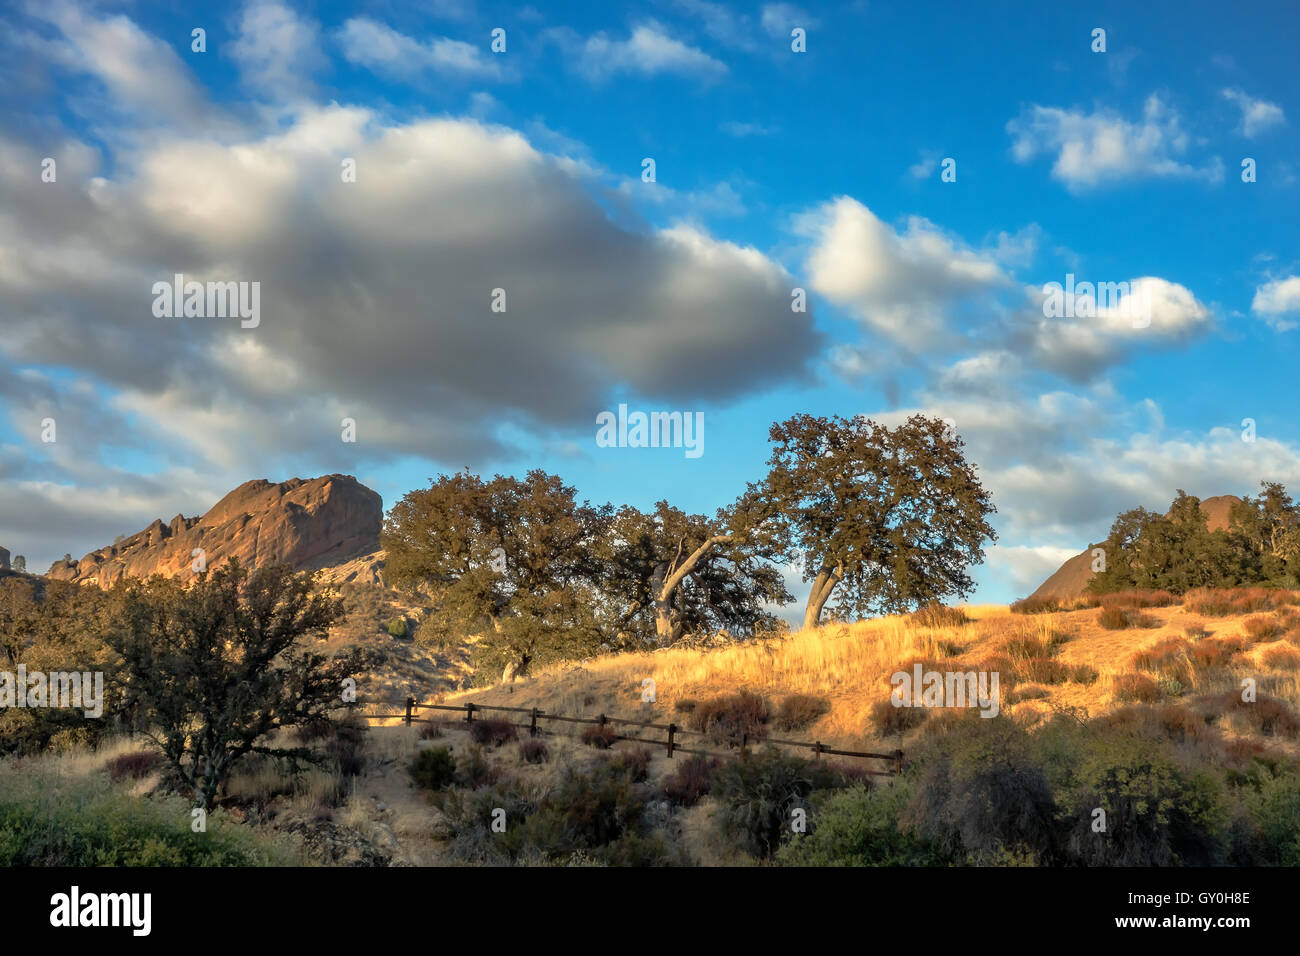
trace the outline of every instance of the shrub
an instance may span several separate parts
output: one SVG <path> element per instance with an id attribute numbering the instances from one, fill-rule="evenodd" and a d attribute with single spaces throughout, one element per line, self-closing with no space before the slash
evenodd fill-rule
<path id="1" fill-rule="evenodd" d="M 456 761 L 447 747 L 437 747 L 419 750 L 408 772 L 417 786 L 427 790 L 441 790 L 450 786 L 456 779 Z"/>
<path id="2" fill-rule="evenodd" d="M 768 746 L 756 754 L 747 754 L 724 765 L 718 772 L 712 794 L 720 803 L 715 819 L 722 834 L 753 856 L 769 860 L 790 832 L 791 813 L 797 807 L 803 807 L 815 784 L 807 761 L 783 753 L 776 747 Z"/>
<path id="3" fill-rule="evenodd" d="M 1257 790 L 1247 793 L 1246 804 L 1259 830 L 1257 845 L 1265 863 L 1272 865 L 1293 867 L 1300 866 L 1300 775 L 1291 772 L 1276 776 L 1269 774 L 1261 782 Z"/>
<path id="4" fill-rule="evenodd" d="M 682 698 L 675 701 L 673 707 L 674 711 L 679 713 L 688 714 L 693 713 L 698 705 L 698 701 L 692 698 Z"/>
<path id="5" fill-rule="evenodd" d="M 1016 676 L 1026 681 L 1045 684 L 1054 684 L 1061 683 L 1069 679 L 1071 668 L 1057 660 L 1049 658 L 1031 658 L 1023 661 L 1017 667 Z"/>
<path id="6" fill-rule="evenodd" d="M 942 628 L 963 626 L 973 623 L 963 609 L 946 606 L 937 602 L 932 602 L 921 607 L 909 616 L 909 620 L 916 626 L 930 628 Z"/>
<path id="7" fill-rule="evenodd" d="M 601 749 L 610 749 L 618 739 L 618 735 L 612 725 L 606 724 L 594 724 L 586 727 L 581 734 L 581 739 L 584 744 Z"/>
<path id="8" fill-rule="evenodd" d="M 1197 669 L 1207 669 L 1225 667 L 1229 664 L 1233 656 L 1239 653 L 1244 647 L 1244 642 L 1240 637 L 1229 638 L 1207 639 L 1192 646 L 1188 651 L 1188 658 Z"/>
<path id="9" fill-rule="evenodd" d="M 661 784 L 662 795 L 671 802 L 683 806 L 693 806 L 704 796 L 710 793 L 715 774 L 721 763 L 717 758 L 700 755 L 692 755 L 681 761 L 673 773 L 664 778 Z"/>
<path id="10" fill-rule="evenodd" d="M 154 751 L 136 751 L 122 754 L 107 761 L 105 768 L 108 772 L 112 781 L 119 782 L 127 778 L 135 780 L 141 779 L 162 766 L 164 761 L 161 755 Z"/>
<path id="11" fill-rule="evenodd" d="M 1238 691 L 1229 691 L 1218 700 L 1222 710 L 1239 718 L 1246 724 L 1265 736 L 1278 736 L 1293 739 L 1300 733 L 1300 721 L 1284 701 L 1264 695 L 1258 695 L 1255 701 L 1243 701 Z"/>
<path id="12" fill-rule="evenodd" d="M 471 744 L 462 751 L 460 758 L 456 760 L 456 770 L 455 781 L 457 785 L 469 789 L 473 789 L 495 782 L 497 775 L 485 756 L 480 746 Z"/>
<path id="13" fill-rule="evenodd" d="M 700 703 L 691 715 L 691 725 L 695 730 L 703 732 L 715 743 L 726 743 L 739 744 L 743 735 L 751 741 L 763 740 L 767 735 L 766 723 L 770 717 L 770 709 L 766 700 L 758 695 L 742 689 L 739 693 L 719 697 Z"/>
<path id="14" fill-rule="evenodd" d="M 387 622 L 385 630 L 392 638 L 405 638 L 408 634 L 410 629 L 407 620 L 403 617 L 395 617 Z"/>
<path id="15" fill-rule="evenodd" d="M 920 726 L 929 715 L 924 707 L 909 707 L 895 706 L 890 698 L 875 703 L 871 709 L 871 720 L 879 735 L 901 734 Z"/>
<path id="16" fill-rule="evenodd" d="M 1153 703 L 1159 701 L 1162 695 L 1160 688 L 1151 677 L 1141 674 L 1122 674 L 1113 678 L 1112 692 L 1118 701 L 1136 701 L 1144 703 Z"/>
<path id="17" fill-rule="evenodd" d="M 1005 717 L 983 718 L 971 713 L 959 713 L 936 724 L 917 749 L 914 795 L 901 815 L 899 823 L 938 848 L 941 853 L 979 865 L 1013 860 L 1051 864 L 1057 860 L 1058 829 L 1052 788 L 1032 752 L 1030 735 L 1024 727 Z"/>
<path id="18" fill-rule="evenodd" d="M 1219 854 L 1224 815 L 1220 783 L 1207 773 L 1183 768 L 1174 762 L 1161 742 L 1113 733 L 1100 735 L 1087 749 L 1072 785 L 1063 796 L 1064 818 L 1071 823 L 1067 845 L 1070 858 L 1086 866 L 1138 866 L 1211 865 Z M 1104 835 L 1092 831 L 1095 807 L 1106 811 L 1106 830 Z"/>
<path id="19" fill-rule="evenodd" d="M 623 750 L 612 759 L 611 764 L 619 770 L 627 774 L 633 782 L 644 782 L 647 778 L 653 754 L 650 748 L 645 745 Z"/>
<path id="20" fill-rule="evenodd" d="M 1190 612 L 1211 617 L 1220 617 L 1244 614 L 1267 609 L 1274 606 L 1282 592 L 1260 587 L 1227 589 L 1199 588 L 1188 591 L 1184 598 L 1184 608 Z"/>
<path id="21" fill-rule="evenodd" d="M 349 712 L 344 718 L 334 724 L 334 734 L 327 744 L 327 751 L 337 765 L 340 774 L 345 777 L 360 775 L 364 771 L 365 761 L 364 750 L 366 737 L 368 733 L 368 724 L 365 718 L 354 712 Z"/>
<path id="22" fill-rule="evenodd" d="M 1203 639 L 1209 635 L 1209 631 L 1200 623 L 1189 624 L 1184 627 L 1184 633 L 1189 641 L 1198 641 Z"/>
<path id="23" fill-rule="evenodd" d="M 1102 608 L 1140 609 L 1145 608 L 1160 608 L 1169 606 L 1177 603 L 1177 598 L 1167 590 L 1151 590 L 1147 591 L 1135 590 L 1111 592 L 1103 595 L 1099 598 Z"/>
<path id="24" fill-rule="evenodd" d="M 510 721 L 503 719 L 483 719 L 470 722 L 468 726 L 471 739 L 477 744 L 494 747 L 517 739 L 517 729 Z"/>
<path id="25" fill-rule="evenodd" d="M 1268 648 L 1262 653 L 1261 660 L 1266 666 L 1274 669 L 1291 670 L 1300 669 L 1300 650 L 1285 644 L 1279 644 Z"/>
<path id="26" fill-rule="evenodd" d="M 1096 607 L 1098 603 L 1097 598 L 1089 593 L 1075 598 L 1066 599 L 1050 598 L 1025 598 L 1010 604 L 1010 612 L 1020 614 L 1032 614 L 1066 612 L 1076 610 Z"/>
<path id="27" fill-rule="evenodd" d="M 439 739 L 443 737 L 446 726 L 445 721 L 438 719 L 430 718 L 426 723 L 422 724 L 419 733 L 419 739 L 423 740 L 434 739 Z"/>
<path id="28" fill-rule="evenodd" d="M 1277 621 L 1263 615 L 1255 615 L 1245 619 L 1242 623 L 1242 627 L 1245 634 L 1252 642 L 1265 642 L 1273 640 L 1281 636 L 1282 630 Z"/>
<path id="29" fill-rule="evenodd" d="M 830 711 L 831 707 L 829 700 L 811 695 L 803 694 L 793 694 L 784 698 L 775 716 L 776 727 L 783 731 L 794 731 L 804 729 Z"/>
<path id="30" fill-rule="evenodd" d="M 322 741 L 332 736 L 334 732 L 334 723 L 327 718 L 318 716 L 295 728 L 292 736 L 301 744 L 308 745 Z"/>
<path id="31" fill-rule="evenodd" d="M 191 831 L 191 799 L 159 793 L 146 800 L 134 797 L 100 779 L 50 776 L 40 773 L 0 773 L 0 867 L 209 866 L 231 867 L 301 865 L 306 862 L 285 838 L 269 836 L 233 822 L 221 808 L 208 813 L 205 833 Z"/>
<path id="32" fill-rule="evenodd" d="M 550 757 L 549 747 L 542 739 L 531 738 L 520 742 L 519 747 L 519 756 L 522 761 L 531 764 L 538 764 L 546 762 Z"/>
<path id="33" fill-rule="evenodd" d="M 1069 680 L 1073 682 L 1088 685 L 1094 684 L 1099 678 L 1099 673 L 1097 669 L 1089 665 L 1084 664 L 1074 665 L 1070 672 Z"/>
<path id="34" fill-rule="evenodd" d="M 1098 621 L 1101 627 L 1112 630 L 1159 627 L 1159 622 L 1148 616 L 1142 614 L 1136 610 L 1113 606 L 1104 606 L 1099 616 Z"/>
<path id="35" fill-rule="evenodd" d="M 902 780 L 887 786 L 858 786 L 830 796 L 812 817 L 810 832 L 787 843 L 778 850 L 776 858 L 781 865 L 818 867 L 829 866 L 940 866 L 950 861 L 938 848 L 912 831 L 900 827 L 899 816 L 911 797 L 910 787 Z"/>

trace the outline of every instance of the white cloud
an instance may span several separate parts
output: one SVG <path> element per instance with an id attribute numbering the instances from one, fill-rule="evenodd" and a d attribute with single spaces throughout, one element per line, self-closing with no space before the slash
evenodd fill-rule
<path id="1" fill-rule="evenodd" d="M 1026 163 L 1040 154 L 1056 154 L 1051 175 L 1075 191 L 1111 183 L 1143 178 L 1180 177 L 1219 181 L 1224 173 L 1222 163 L 1217 157 L 1199 167 L 1178 159 L 1188 151 L 1190 136 L 1182 129 L 1179 115 L 1153 95 L 1146 100 L 1141 119 L 1132 122 L 1108 111 L 1087 112 L 1034 105 L 1006 125 L 1013 138 L 1012 153 L 1017 162 Z"/>
<path id="2" fill-rule="evenodd" d="M 1285 124 L 1285 116 L 1281 106 L 1264 100 L 1252 98 L 1243 91 L 1236 88 L 1227 88 L 1222 91 L 1222 96 L 1236 104 L 1242 110 L 1242 132 L 1248 138 L 1254 138 L 1267 129 Z"/>
<path id="3" fill-rule="evenodd" d="M 517 131 L 452 118 L 388 126 L 368 110 L 333 107 L 301 111 L 285 129 L 228 145 L 182 137 L 143 145 L 102 179 L 89 164 L 61 169 L 58 201 L 18 202 L 0 225 L 0 351 L 15 368 L 51 365 L 99 383 L 112 397 L 103 404 L 169 449 L 182 448 L 226 472 L 268 468 L 270 461 L 312 454 L 346 467 L 350 456 L 383 462 L 405 454 L 478 463 L 503 455 L 506 425 L 540 435 L 580 433 L 617 389 L 668 400 L 721 401 L 800 375 L 822 344 L 810 314 L 790 313 L 791 276 L 755 248 L 720 241 L 697 227 L 628 230 L 611 220 L 587 171 L 538 150 Z M 262 323 L 255 331 L 215 319 L 160 320 L 151 316 L 152 283 L 178 272 L 193 278 L 261 281 Z M 0 182 L 38 166 L 38 153 L 0 139 L 0 151 L 17 162 L 0 166 Z M 339 446 L 339 419 L 355 417 L 361 437 L 355 446 Z M 342 156 L 357 160 L 357 182 L 340 182 Z M 489 311 L 492 289 L 507 290 L 507 314 Z M 725 205 L 736 197 L 724 191 L 708 198 Z"/>
<path id="4" fill-rule="evenodd" d="M 337 33 L 346 60 L 381 74 L 409 79 L 428 71 L 444 76 L 451 75 L 475 79 L 497 79 L 503 75 L 500 66 L 484 47 L 445 37 L 434 37 L 422 42 L 368 17 L 355 17 L 348 20 Z"/>
<path id="5" fill-rule="evenodd" d="M 911 217 L 904 232 L 897 232 L 856 199 L 841 196 L 798 218 L 796 228 L 813 240 L 806 266 L 812 288 L 833 302 L 846 308 L 861 322 L 896 343 L 915 350 L 935 344 L 945 332 L 951 311 L 971 294 L 986 293 L 1008 281 L 996 262 L 967 248 L 922 217 Z"/>
<path id="6" fill-rule="evenodd" d="M 787 3 L 768 3 L 763 6 L 761 12 L 761 24 L 765 32 L 774 38 L 789 38 L 792 30 L 797 27 L 808 30 L 818 25 L 819 21 L 811 16 L 800 7 Z"/>
<path id="7" fill-rule="evenodd" d="M 70 71 L 92 75 L 103 84 L 109 95 L 106 107 L 116 114 L 128 114 L 135 123 L 198 128 L 213 117 L 189 70 L 171 46 L 144 31 L 125 15 L 98 17 L 69 2 L 57 1 L 31 5 L 32 15 L 57 27 L 62 37 L 43 45 L 44 52 Z"/>
<path id="8" fill-rule="evenodd" d="M 239 36 L 232 46 L 231 54 L 240 66 L 242 79 L 252 88 L 281 100 L 301 97 L 312 90 L 311 75 L 327 63 L 320 49 L 320 36 L 318 23 L 300 17 L 290 8 L 274 0 L 256 0 L 245 7 L 240 21 Z"/>
<path id="9" fill-rule="evenodd" d="M 1283 316 L 1294 313 L 1300 313 L 1300 276 L 1292 276 L 1282 279 L 1272 280 L 1258 287 L 1252 301 L 1252 310 L 1265 317 L 1266 321 L 1278 331 L 1286 331 L 1296 328 L 1300 322 L 1300 318 L 1294 319 L 1283 318 Z"/>
<path id="10" fill-rule="evenodd" d="M 590 80 L 600 81 L 621 73 L 632 73 L 644 75 L 675 74 L 713 79 L 727 73 L 727 66 L 700 50 L 670 36 L 663 25 L 651 21 L 635 26 L 627 39 L 617 40 L 602 32 L 581 41 L 577 69 Z M 569 31 L 552 31 L 552 35 L 570 47 L 574 42 L 574 35 Z"/>

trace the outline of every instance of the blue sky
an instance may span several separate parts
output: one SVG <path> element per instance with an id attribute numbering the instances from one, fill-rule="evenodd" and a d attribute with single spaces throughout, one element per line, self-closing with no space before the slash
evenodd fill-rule
<path id="1" fill-rule="evenodd" d="M 1178 487 L 1202 496 L 1253 492 L 1262 478 L 1300 484 L 1300 431 L 1293 419 L 1300 271 L 1295 45 L 1300 15 L 1293 3 L 1197 4 L 724 4 L 693 0 L 517 6 L 449 0 L 408 4 L 238 3 L 189 12 L 180 4 L 34 3 L 6 8 L 0 35 L 0 543 L 39 569 L 179 512 L 197 514 L 245 479 L 353 472 L 391 502 L 443 470 L 557 471 L 592 500 L 648 506 L 659 498 L 710 513 L 762 475 L 768 424 L 798 412 L 898 419 L 916 410 L 951 418 L 998 503 L 1000 542 L 978 574 L 980 602 L 1020 597 L 1130 506 L 1165 507 Z M 151 315 L 151 283 L 174 275 L 262 283 L 261 324 Z M 635 409 L 704 412 L 704 451 L 596 447 L 594 417 L 622 402 Z M 1065 318 L 1044 315 L 1042 287 L 1076 280 L 1127 284 L 1146 324 L 1104 303 Z M 343 416 L 357 421 L 356 443 L 338 440 Z M 497 286 L 509 297 L 504 314 L 487 308 Z M 793 288 L 806 290 L 808 311 L 790 311 Z M 336 170 L 355 159 L 357 182 L 344 184 Z M 41 181 L 42 159 L 56 159 L 56 182 Z M 206 30 L 206 51 L 191 50 L 193 28 Z M 505 30 L 505 52 L 489 50 L 494 28 Z M 47 417 L 57 422 L 57 441 L 40 440 Z M 642 181 L 643 159 L 655 160 L 655 183 Z"/>

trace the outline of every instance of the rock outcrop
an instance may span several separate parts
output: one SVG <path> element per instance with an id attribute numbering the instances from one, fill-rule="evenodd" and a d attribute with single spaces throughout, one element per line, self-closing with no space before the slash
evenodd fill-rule
<path id="1" fill-rule="evenodd" d="M 1092 570 L 1093 557 L 1089 549 L 1069 559 L 1030 595 L 1030 600 L 1044 599 L 1066 600 L 1082 596 L 1094 574 Z M 1228 529 L 1229 517 L 1232 506 L 1242 499 L 1232 495 L 1222 495 L 1201 500 L 1200 507 L 1207 519 L 1210 531 Z"/>
<path id="2" fill-rule="evenodd" d="M 263 479 L 246 482 L 226 495 L 203 516 L 188 518 L 178 514 L 166 524 L 159 518 L 142 531 L 85 555 L 80 561 L 57 563 L 48 574 L 52 578 L 109 587 L 124 577 L 147 577 L 157 573 L 184 579 L 193 576 L 201 563 L 212 567 L 234 557 L 248 568 L 285 562 L 300 570 L 314 570 L 352 562 L 378 551 L 382 512 L 382 497 L 350 476 L 336 474 L 306 480 L 297 478 L 276 484 Z"/>

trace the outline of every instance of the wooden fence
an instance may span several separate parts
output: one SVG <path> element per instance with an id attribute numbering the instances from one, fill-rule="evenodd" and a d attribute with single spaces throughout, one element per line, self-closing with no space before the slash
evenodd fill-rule
<path id="1" fill-rule="evenodd" d="M 666 733 L 665 739 L 624 734 L 615 734 L 607 739 L 630 741 L 665 747 L 669 758 L 678 752 L 696 755 L 723 757 L 732 756 L 681 745 L 679 738 L 711 738 L 709 734 L 684 728 L 675 723 L 664 724 L 638 720 L 609 717 L 602 713 L 596 717 L 586 718 L 547 713 L 538 709 L 467 703 L 459 705 L 449 705 L 417 702 L 413 697 L 406 697 L 404 713 L 384 713 L 363 715 L 371 719 L 402 719 L 407 727 L 415 723 L 431 723 L 433 718 L 416 716 L 421 711 L 442 711 L 463 713 L 465 722 L 472 723 L 476 713 L 493 711 L 526 715 L 527 723 L 509 721 L 513 726 L 528 730 L 531 737 L 554 732 L 540 728 L 539 721 L 556 721 L 565 723 L 607 726 L 625 726 L 642 730 L 658 730 Z M 902 772 L 903 750 L 897 750 L 887 753 L 860 752 L 831 748 L 818 741 L 811 742 L 787 740 L 767 737 L 760 742 L 813 751 L 815 760 L 827 755 L 890 761 L 889 770 L 869 770 L 865 772 L 885 776 L 897 775 Z M 729 742 L 743 753 L 752 741 L 745 734 Z"/>

